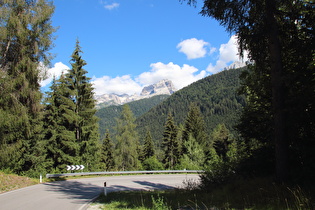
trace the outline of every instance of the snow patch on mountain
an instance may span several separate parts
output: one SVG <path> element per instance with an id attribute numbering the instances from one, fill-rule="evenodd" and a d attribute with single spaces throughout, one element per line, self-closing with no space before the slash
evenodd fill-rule
<path id="1" fill-rule="evenodd" d="M 154 84 L 144 87 L 140 95 L 136 94 L 132 95 L 124 94 L 117 95 L 119 94 L 110 94 L 96 95 L 95 98 L 97 102 L 97 108 L 101 107 L 113 105 L 121 105 L 130 102 L 142 99 L 147 98 L 158 95 L 170 95 L 176 91 L 176 89 L 173 84 L 172 81 L 165 79 L 162 80 Z"/>

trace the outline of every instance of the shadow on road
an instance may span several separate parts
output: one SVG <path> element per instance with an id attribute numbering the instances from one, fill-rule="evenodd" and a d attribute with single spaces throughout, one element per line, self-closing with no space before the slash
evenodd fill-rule
<path id="1" fill-rule="evenodd" d="M 58 181 L 54 182 L 44 183 L 45 186 L 45 190 L 52 193 L 56 193 L 59 199 L 72 199 L 76 203 L 85 203 L 101 193 L 104 192 L 103 186 L 96 185 L 88 183 L 84 183 L 77 181 L 72 180 L 70 181 Z M 127 191 L 150 190 L 163 190 L 174 189 L 175 187 L 168 185 L 153 182 L 145 181 L 132 181 L 133 184 L 129 185 L 109 185 L 107 188 L 107 192 Z"/>
<path id="2" fill-rule="evenodd" d="M 123 191 L 130 191 L 137 190 L 141 190 L 140 188 L 126 187 L 127 186 L 117 185 L 112 185 L 106 189 L 108 189 L 108 192 L 112 192 Z"/>
<path id="3" fill-rule="evenodd" d="M 168 185 L 167 185 L 159 183 L 155 183 L 146 181 L 134 181 L 134 182 L 147 187 L 144 187 L 149 190 L 158 190 L 156 189 L 163 190 L 173 189 L 176 188 Z"/>
<path id="4" fill-rule="evenodd" d="M 163 184 L 151 182 L 145 181 L 134 181 L 132 182 L 138 184 L 138 186 L 132 186 L 134 187 L 119 185 L 111 185 L 107 188 L 108 190 L 108 192 L 127 191 L 144 190 L 161 190 L 174 189 L 175 187 Z"/>
<path id="5" fill-rule="evenodd" d="M 99 186 L 95 185 L 82 183 L 77 181 L 58 181 L 54 182 L 51 182 L 43 184 L 48 188 L 46 190 L 50 192 L 62 193 L 61 197 L 59 198 L 66 199 L 73 199 L 77 201 L 79 200 L 81 204 L 82 199 L 82 203 L 86 203 L 86 201 L 91 199 L 98 195 L 102 192 L 103 188 Z"/>

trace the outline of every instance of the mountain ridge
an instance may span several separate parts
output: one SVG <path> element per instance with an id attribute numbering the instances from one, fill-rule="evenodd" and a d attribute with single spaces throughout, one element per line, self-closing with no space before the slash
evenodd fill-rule
<path id="1" fill-rule="evenodd" d="M 145 86 L 140 94 L 141 95 L 135 94 L 131 95 L 125 94 L 108 94 L 96 95 L 95 98 L 96 102 L 96 106 L 98 109 L 109 106 L 114 105 L 122 105 L 126 103 L 143 99 L 148 98 L 159 95 L 170 95 L 177 91 L 173 84 L 171 80 L 165 79 L 151 85 Z"/>

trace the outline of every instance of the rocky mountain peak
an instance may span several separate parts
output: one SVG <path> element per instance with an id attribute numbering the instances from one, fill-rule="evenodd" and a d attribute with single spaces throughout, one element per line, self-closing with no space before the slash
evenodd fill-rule
<path id="1" fill-rule="evenodd" d="M 133 95 L 124 94 L 120 95 L 114 94 L 110 94 L 96 95 L 95 98 L 97 102 L 97 108 L 106 107 L 106 106 L 115 105 L 121 105 L 129 102 L 147 98 L 158 95 L 170 95 L 176 91 L 176 89 L 173 84 L 171 80 L 164 79 L 154 84 L 144 87 L 140 95 L 135 94 Z"/>
<path id="2" fill-rule="evenodd" d="M 140 95 L 143 96 L 154 95 L 158 95 L 165 94 L 170 95 L 176 91 L 176 90 L 171 80 L 163 79 L 157 83 L 144 87 Z"/>

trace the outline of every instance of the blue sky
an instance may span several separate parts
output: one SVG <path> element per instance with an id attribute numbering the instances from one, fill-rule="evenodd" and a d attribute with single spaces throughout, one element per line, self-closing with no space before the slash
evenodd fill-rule
<path id="1" fill-rule="evenodd" d="M 54 42 L 55 47 L 50 51 L 56 55 L 52 62 L 52 67 L 49 71 L 51 77 L 42 82 L 43 89 L 48 89 L 53 74 L 57 76 L 70 67 L 69 60 L 75 46 L 76 39 L 78 38 L 83 51 L 82 58 L 88 63 L 85 67 L 94 86 L 96 94 L 115 93 L 139 94 L 143 87 L 157 82 L 163 79 L 168 79 L 172 80 L 176 88 L 180 89 L 204 77 L 217 72 L 239 60 L 236 43 L 236 37 L 227 33 L 215 20 L 200 15 L 201 2 L 195 7 L 182 3 L 178 0 L 54 0 L 55 10 L 52 20 L 52 25 L 59 28 L 55 34 L 56 38 Z"/>

